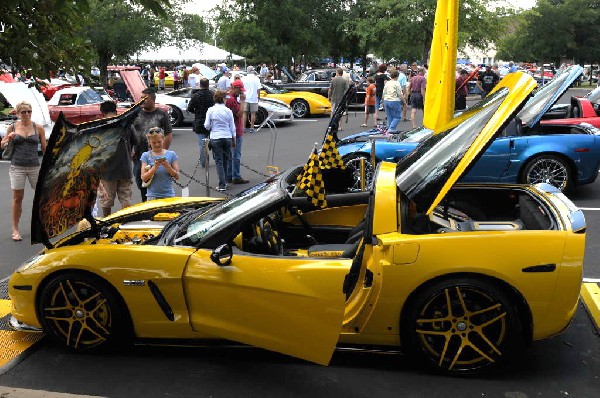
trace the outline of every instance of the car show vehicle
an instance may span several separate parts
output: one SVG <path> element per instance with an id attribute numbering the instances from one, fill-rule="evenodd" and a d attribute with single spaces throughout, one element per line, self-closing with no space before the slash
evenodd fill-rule
<path id="1" fill-rule="evenodd" d="M 328 97 L 328 91 L 332 77 L 335 77 L 336 69 L 334 68 L 311 69 L 304 72 L 296 79 L 284 66 L 280 69 L 287 77 L 289 81 L 275 86 L 281 88 L 291 91 L 307 91 L 322 95 L 326 98 Z M 353 69 L 344 71 L 349 74 L 351 81 L 357 86 L 357 92 L 351 104 L 364 105 L 364 101 L 366 92 L 366 86 L 358 74 Z"/>
<path id="2" fill-rule="evenodd" d="M 32 217 L 32 240 L 47 247 L 18 267 L 8 282 L 12 309 L 11 325 L 18 330 L 43 331 L 59 343 L 75 351 L 86 352 L 117 347 L 130 342 L 227 339 L 327 365 L 337 345 L 366 346 L 403 350 L 415 360 L 452 375 L 484 371 L 519 356 L 531 341 L 547 338 L 564 331 L 577 309 L 581 285 L 586 225 L 582 212 L 564 195 L 551 185 L 455 184 L 524 103 L 536 85 L 531 77 L 512 73 L 482 103 L 454 119 L 397 164 L 379 162 L 374 172 L 374 183 L 362 193 L 348 189 L 353 182 L 349 171 L 336 167 L 322 172 L 325 191 L 315 207 L 310 191 L 297 182 L 312 171 L 302 165 L 272 177 L 228 199 L 179 197 L 139 203 L 99 220 L 91 217 L 92 194 L 103 160 L 111 158 L 111 141 L 137 108 L 114 118 L 54 130 L 41 168 Z M 73 224 L 85 216 L 91 227 L 68 234 Z"/>
<path id="3" fill-rule="evenodd" d="M 575 124 L 586 123 L 593 125 L 595 127 L 600 128 L 600 87 L 598 87 L 582 97 L 578 96 L 572 96 L 569 104 L 562 104 L 553 106 L 549 112 L 544 117 L 542 123 L 571 125 Z"/>
<path id="4" fill-rule="evenodd" d="M 32 114 L 31 118 L 33 122 L 44 127 L 46 138 L 48 140 L 52 131 L 54 124 L 51 119 L 47 103 L 41 93 L 37 90 L 35 86 L 16 81 L 6 82 L 0 81 L 0 96 L 4 98 L 9 106 L 14 108 L 20 101 L 25 101 L 31 104 L 32 108 Z M 18 119 L 14 113 L 6 115 L 0 113 L 0 139 L 2 139 L 6 133 L 8 127 Z M 38 150 L 41 154 L 41 145 L 38 145 Z M 0 158 L 3 156 L 0 150 Z"/>
<path id="5" fill-rule="evenodd" d="M 465 182 L 548 183 L 564 191 L 577 186 L 594 182 L 600 167 L 600 130 L 588 124 L 581 124 L 582 120 L 572 120 L 568 123 L 563 120 L 540 120 L 583 70 L 578 66 L 572 66 L 549 83 L 540 88 L 512 121 L 492 143 L 481 157 L 461 180 Z M 376 163 L 383 160 L 396 162 L 408 154 L 432 134 L 429 129 L 422 127 L 411 131 L 389 134 L 374 130 L 351 135 L 342 139 L 337 145 L 340 153 L 352 167 L 359 164 L 361 158 L 366 160 L 366 184 L 370 181 L 373 169 L 372 162 L 372 142 L 376 143 L 374 153 Z"/>
<path id="6" fill-rule="evenodd" d="M 186 88 L 176 90 L 163 94 L 157 94 L 156 98 L 157 102 L 167 105 L 171 108 L 170 113 L 172 126 L 180 126 L 185 122 L 192 123 L 194 120 L 194 114 L 187 111 L 188 104 L 193 94 L 198 89 Z M 270 98 L 261 98 L 259 101 L 259 108 L 256 115 L 255 125 L 259 126 L 270 116 L 270 120 L 277 123 L 292 121 L 294 116 L 291 108 L 282 101 Z"/>
<path id="7" fill-rule="evenodd" d="M 61 111 L 69 121 L 73 123 L 82 123 L 98 119 L 103 117 L 100 108 L 101 103 L 106 100 L 95 89 L 85 86 L 79 87 L 68 87 L 60 90 L 55 93 L 48 103 L 49 112 L 52 121 L 56 121 Z M 121 107 L 117 107 L 117 113 L 123 113 L 126 108 Z"/>
<path id="8" fill-rule="evenodd" d="M 263 82 L 261 92 L 261 98 L 274 99 L 280 100 L 290 106 L 294 113 L 294 117 L 299 118 L 304 118 L 312 115 L 327 114 L 331 112 L 331 104 L 329 100 L 321 95 L 310 92 L 296 91 L 289 91 Z"/>

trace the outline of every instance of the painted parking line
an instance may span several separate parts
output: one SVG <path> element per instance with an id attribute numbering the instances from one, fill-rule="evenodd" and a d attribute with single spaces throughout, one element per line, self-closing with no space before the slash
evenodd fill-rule
<path id="1" fill-rule="evenodd" d="M 585 308 L 593 322 L 595 326 L 597 331 L 600 332 L 600 287 L 598 282 L 585 282 L 582 284 L 581 293 L 581 297 Z"/>
<path id="2" fill-rule="evenodd" d="M 22 361 L 28 355 L 32 352 L 34 347 L 43 337 L 42 333 L 21 332 L 12 330 L 8 324 L 8 320 L 10 317 L 11 304 L 10 300 L 1 299 L 0 302 L 0 374 L 3 374 Z"/>
<path id="3" fill-rule="evenodd" d="M 0 386 L 0 397 L 5 398 L 103 398 L 100 396 L 81 395 L 75 394 L 63 393 L 41 390 L 26 389 Z"/>
<path id="4" fill-rule="evenodd" d="M 600 211 L 600 208 L 592 208 L 578 207 L 580 210 L 585 211 Z"/>

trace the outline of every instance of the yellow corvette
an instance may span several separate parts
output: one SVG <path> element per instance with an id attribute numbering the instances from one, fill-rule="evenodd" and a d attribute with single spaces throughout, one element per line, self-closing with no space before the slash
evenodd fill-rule
<path id="1" fill-rule="evenodd" d="M 294 113 L 294 118 L 304 118 L 313 115 L 326 114 L 331 113 L 331 102 L 326 98 L 319 94 L 310 92 L 296 91 L 290 91 L 273 85 L 262 83 L 261 98 L 274 98 L 282 101 L 290 106 Z"/>
<path id="2" fill-rule="evenodd" d="M 39 183 L 33 217 L 41 228 L 31 233 L 48 247 L 19 267 L 10 279 L 9 294 L 12 301 L 12 326 L 22 330 L 43 330 L 61 344 L 78 351 L 96 350 L 144 339 L 228 339 L 327 365 L 337 344 L 400 348 L 416 359 L 448 373 L 469 373 L 488 369 L 521 353 L 529 342 L 562 333 L 576 312 L 582 276 L 586 224 L 582 213 L 561 192 L 549 185 L 470 185 L 454 184 L 524 103 L 536 85 L 534 79 L 519 72 L 506 77 L 486 99 L 457 118 L 396 165 L 383 162 L 376 166 L 373 186 L 365 191 L 347 190 L 355 181 L 348 170 L 332 169 L 323 173 L 326 205 L 316 208 L 296 185 L 302 167 L 293 168 L 226 200 L 211 198 L 174 198 L 138 204 L 98 221 L 90 218 L 92 227 L 50 243 L 48 238 L 70 226 L 69 213 L 81 202 L 87 215 L 91 204 L 84 196 L 73 202 L 76 191 L 61 202 L 55 199 L 63 190 Z M 44 173 L 49 163 L 45 157 L 40 178 L 64 182 L 59 173 Z M 85 141 L 82 131 L 71 137 Z M 93 136 L 97 124 L 86 126 Z M 84 164 L 78 178 L 89 172 Z M 58 214 L 54 222 L 45 221 Z"/>

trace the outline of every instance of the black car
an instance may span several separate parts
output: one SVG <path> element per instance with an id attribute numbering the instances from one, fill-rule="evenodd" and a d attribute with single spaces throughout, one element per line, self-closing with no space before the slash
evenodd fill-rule
<path id="1" fill-rule="evenodd" d="M 313 92 L 327 97 L 331 79 L 335 76 L 336 68 L 309 69 L 304 72 L 296 79 L 285 67 L 281 67 L 281 72 L 288 78 L 288 82 L 279 84 L 276 86 L 292 91 L 304 91 Z M 344 70 L 350 74 L 351 79 L 358 88 L 353 104 L 360 105 L 364 105 L 366 87 L 365 82 L 357 73 L 352 70 Z"/>

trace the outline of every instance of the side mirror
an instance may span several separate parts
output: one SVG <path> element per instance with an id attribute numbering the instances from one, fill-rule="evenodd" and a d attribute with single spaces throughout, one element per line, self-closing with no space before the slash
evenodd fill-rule
<path id="1" fill-rule="evenodd" d="M 231 246 L 227 244 L 223 244 L 214 249 L 210 256 L 210 258 L 213 262 L 219 266 L 226 266 L 230 264 L 232 259 L 233 254 Z"/>

